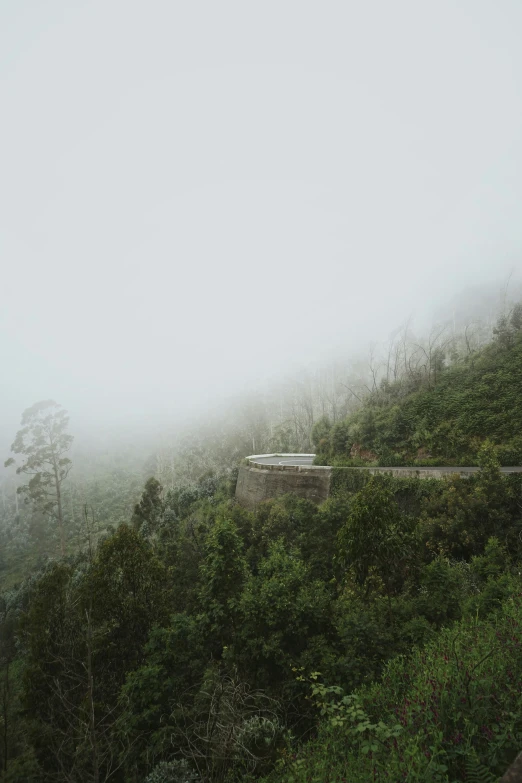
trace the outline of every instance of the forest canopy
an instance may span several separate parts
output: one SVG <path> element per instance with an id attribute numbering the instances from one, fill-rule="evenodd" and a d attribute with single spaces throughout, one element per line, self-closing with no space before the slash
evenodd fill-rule
<path id="1" fill-rule="evenodd" d="M 516 422 L 522 417 L 519 395 L 522 361 L 519 309 L 498 323 L 491 342 L 462 356 L 436 361 L 436 369 L 376 382 L 352 413 L 333 424 L 326 415 L 313 422 L 308 437 L 319 441 L 320 458 L 343 464 L 374 464 L 392 453 L 396 464 L 471 461 L 480 469 L 468 478 L 418 479 L 363 475 L 354 483 L 338 481 L 329 500 L 318 506 L 293 494 L 266 501 L 250 512 L 235 503 L 235 464 L 249 451 L 249 430 L 244 428 L 242 446 L 233 433 L 175 457 L 191 474 L 174 472 L 162 454 L 126 465 L 115 460 L 95 469 L 75 460 L 67 413 L 50 400 L 26 410 L 13 446 L 19 473 L 9 472 L 2 517 L 3 591 L 0 606 L 0 781 L 158 783 L 260 781 L 267 783 L 352 780 L 497 780 L 521 749 L 522 733 L 520 694 L 521 654 L 522 474 L 501 474 L 500 462 L 520 463 Z M 229 450 L 219 472 L 208 463 Z"/>

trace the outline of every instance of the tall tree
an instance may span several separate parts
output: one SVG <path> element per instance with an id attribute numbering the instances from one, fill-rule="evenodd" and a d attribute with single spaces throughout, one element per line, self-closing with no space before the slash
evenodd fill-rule
<path id="1" fill-rule="evenodd" d="M 412 545 L 411 520 L 401 512 L 386 476 L 373 476 L 362 489 L 354 497 L 346 524 L 338 532 L 339 560 L 346 565 L 359 585 L 366 585 L 368 597 L 371 584 L 370 576 L 376 576 L 381 580 L 388 599 L 402 587 L 411 554 L 410 550 Z"/>
<path id="2" fill-rule="evenodd" d="M 237 615 L 237 604 L 246 576 L 246 564 L 243 552 L 243 542 L 233 520 L 221 518 L 216 521 L 205 542 L 206 556 L 200 567 L 201 586 L 200 591 L 200 600 L 209 621 L 209 628 L 213 638 L 219 641 L 222 649 L 231 643 L 236 629 Z"/>
<path id="3" fill-rule="evenodd" d="M 140 500 L 134 507 L 134 511 L 132 521 L 134 528 L 145 535 L 150 535 L 156 532 L 164 511 L 164 504 L 162 497 L 163 487 L 157 479 L 152 477 L 147 480 L 145 487 Z"/>
<path id="4" fill-rule="evenodd" d="M 43 513 L 54 518 L 58 525 L 60 540 L 61 556 L 65 554 L 65 541 L 64 518 L 62 500 L 62 485 L 72 466 L 71 460 L 66 455 L 74 439 L 67 431 L 69 420 L 68 412 L 51 399 L 36 403 L 24 411 L 21 422 L 22 427 L 18 432 L 11 447 L 13 453 L 21 456 L 22 461 L 17 467 L 17 473 L 31 476 L 28 483 L 18 488 L 18 492 L 26 494 L 28 500 Z M 10 458 L 4 463 L 6 467 L 16 463 L 15 458 Z"/>

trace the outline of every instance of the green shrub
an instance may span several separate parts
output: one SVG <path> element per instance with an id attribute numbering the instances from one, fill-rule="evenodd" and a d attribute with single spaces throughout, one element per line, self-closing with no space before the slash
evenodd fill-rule
<path id="1" fill-rule="evenodd" d="M 283 760 L 271 780 L 283 783 L 302 783 L 309 781 L 364 783 L 368 781 L 439 781 L 443 783 L 472 779 L 496 780 L 516 757 L 522 743 L 522 695 L 520 688 L 522 673 L 522 607 L 519 582 L 516 591 L 503 605 L 502 610 L 489 620 L 469 618 L 440 633 L 434 642 L 406 657 L 400 656 L 388 664 L 380 682 L 347 695 L 341 688 L 321 685 L 317 672 L 312 675 L 312 695 L 323 717 L 318 737 L 292 759 Z"/>

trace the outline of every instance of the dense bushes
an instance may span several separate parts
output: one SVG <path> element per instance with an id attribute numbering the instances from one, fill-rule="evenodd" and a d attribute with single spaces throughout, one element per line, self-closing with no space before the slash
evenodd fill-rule
<path id="1" fill-rule="evenodd" d="M 511 579 L 510 593 L 514 596 L 505 600 L 494 615 L 484 620 L 468 617 L 440 633 L 435 640 L 407 657 L 400 656 L 387 665 L 380 682 L 347 695 L 341 688 L 322 685 L 319 673 L 313 674 L 311 694 L 323 717 L 319 735 L 293 760 L 280 761 L 281 770 L 270 779 L 284 783 L 349 781 L 354 783 L 372 781 L 437 781 L 478 780 L 494 783 L 518 754 L 522 741 L 522 697 L 520 691 L 522 672 L 522 608 L 520 579 Z"/>
<path id="2" fill-rule="evenodd" d="M 466 769 L 499 769 L 509 761 L 519 737 L 515 686 L 520 675 L 517 657 L 521 550 L 520 477 L 500 474 L 493 446 L 485 445 L 478 456 L 482 468 L 474 477 L 423 481 L 343 471 L 332 498 L 320 507 L 291 495 L 261 504 L 254 514 L 235 504 L 226 486 L 205 479 L 200 487 L 165 494 L 158 482 L 148 481 L 131 523 L 100 543 L 96 552 L 50 566 L 4 602 L 1 630 L 2 782 L 26 779 L 45 783 L 58 779 L 142 783 L 148 780 L 248 781 L 269 776 L 271 781 L 342 780 L 400 779 L 410 767 L 423 780 L 465 780 Z"/>
<path id="3" fill-rule="evenodd" d="M 350 466 L 370 464 L 385 466 L 414 465 L 476 465 L 479 448 L 486 438 L 496 445 L 498 457 L 502 465 L 516 465 L 522 462 L 522 405 L 519 398 L 522 385 L 522 337 L 520 319 L 522 308 L 518 305 L 508 319 L 499 322 L 493 342 L 481 351 L 439 370 L 435 379 L 419 378 L 417 383 L 405 388 L 404 383 L 384 383 L 367 397 L 358 411 L 344 421 L 331 425 L 325 419 L 317 423 L 313 435 L 318 452 L 317 463 Z"/>

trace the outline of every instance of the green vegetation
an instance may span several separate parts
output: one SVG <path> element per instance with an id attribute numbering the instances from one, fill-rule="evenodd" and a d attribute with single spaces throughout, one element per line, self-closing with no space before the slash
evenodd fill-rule
<path id="1" fill-rule="evenodd" d="M 348 467 L 333 469 L 331 498 L 319 507 L 292 494 L 263 503 L 252 513 L 234 502 L 237 436 L 221 473 L 208 469 L 208 461 L 187 453 L 192 480 L 177 481 L 169 460 L 122 460 L 102 454 L 91 462 L 73 454 L 75 473 L 64 454 L 70 444 L 65 411 L 40 405 L 30 408 L 14 449 L 40 478 L 17 494 L 16 475 L 4 482 L 0 517 L 2 594 L 0 598 L 0 781 L 38 783 L 197 783 L 279 783 L 396 781 L 497 781 L 522 746 L 522 601 L 522 474 L 501 474 L 500 461 L 516 462 L 522 407 L 519 401 L 522 337 L 516 309 L 498 328 L 494 343 L 447 367 L 433 357 L 432 371 L 408 386 L 403 379 L 373 390 L 357 412 L 333 426 L 322 418 L 313 430 L 327 457 L 349 462 L 353 442 L 358 443 L 358 461 L 391 453 L 396 462 L 425 459 L 475 461 L 480 469 L 469 478 L 417 479 L 368 474 Z M 224 447 L 220 440 L 214 453 L 221 459 Z M 32 502 L 17 506 L 20 493 Z"/>
<path id="2" fill-rule="evenodd" d="M 424 482 L 377 476 L 317 507 L 292 495 L 263 503 L 254 514 L 235 505 L 230 482 L 207 476 L 195 485 L 165 492 L 157 480 L 149 479 L 129 521 L 92 548 L 53 562 L 3 596 L 1 608 L 0 756 L 3 781 L 218 781 L 399 780 L 465 780 L 473 773 L 495 781 L 518 751 L 522 733 L 519 716 L 520 646 L 521 477 L 500 474 L 493 445 L 482 446 L 480 472 L 471 478 Z"/>
<path id="3" fill-rule="evenodd" d="M 16 455 L 22 455 L 23 459 L 15 472 L 31 476 L 28 482 L 17 487 L 17 494 L 25 494 L 34 507 L 40 514 L 55 519 L 59 531 L 61 556 L 65 556 L 65 539 L 62 486 L 71 468 L 71 460 L 64 455 L 69 451 L 73 438 L 67 432 L 69 420 L 66 412 L 51 399 L 36 404 L 25 411 L 22 417 L 22 429 L 18 431 L 11 449 Z M 15 463 L 15 458 L 9 458 L 5 463 L 5 468 Z"/>
<path id="4" fill-rule="evenodd" d="M 486 619 L 466 618 L 439 633 L 435 640 L 406 658 L 401 655 L 386 666 L 380 682 L 346 695 L 341 687 L 322 685 L 319 673 L 311 673 L 311 696 L 324 717 L 317 737 L 305 747 L 296 759 L 279 764 L 285 771 L 272 779 L 291 782 L 316 780 L 327 781 L 346 780 L 364 783 L 371 780 L 406 781 L 497 781 L 519 750 L 522 738 L 521 698 L 519 685 L 522 674 L 522 605 L 514 584 L 514 596 L 500 604 L 497 611 Z"/>
<path id="5" fill-rule="evenodd" d="M 426 362 L 419 367 L 409 358 L 406 373 L 395 380 L 385 377 L 365 398 L 358 410 L 345 419 L 334 424 L 323 418 L 314 426 L 313 437 L 318 450 L 317 464 L 347 465 L 360 466 L 369 464 L 387 466 L 414 465 L 476 465 L 480 447 L 486 438 L 494 442 L 501 465 L 517 465 L 522 461 L 522 407 L 519 399 L 522 386 L 522 306 L 518 305 L 497 324 L 492 342 L 483 349 L 460 354 L 445 354 L 440 350 L 431 351 Z"/>

